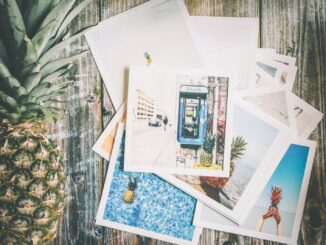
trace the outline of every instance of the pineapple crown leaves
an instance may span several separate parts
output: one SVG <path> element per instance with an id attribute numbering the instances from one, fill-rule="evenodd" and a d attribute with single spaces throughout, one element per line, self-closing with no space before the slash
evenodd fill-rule
<path id="1" fill-rule="evenodd" d="M 85 54 L 86 50 L 68 57 L 57 58 L 57 54 L 66 48 L 69 44 L 82 36 L 89 27 L 82 29 L 67 37 L 70 22 L 93 0 L 85 0 L 74 7 L 76 0 L 49 0 L 45 1 L 37 0 L 0 0 L 0 111 L 0 121 L 7 120 L 14 124 L 24 120 L 39 119 L 56 119 L 60 113 L 58 108 L 51 106 L 52 102 L 61 102 L 55 99 L 64 93 L 66 88 L 72 81 L 64 81 L 63 77 L 73 69 L 73 64 L 74 60 Z"/>
<path id="2" fill-rule="evenodd" d="M 128 189 L 131 190 L 135 190 L 137 187 L 137 178 L 135 177 L 129 177 Z"/>
<path id="3" fill-rule="evenodd" d="M 204 151 L 208 153 L 212 153 L 213 150 L 215 146 L 216 136 L 217 135 L 213 135 L 209 133 L 207 133 L 206 136 L 203 146 Z"/>
<path id="4" fill-rule="evenodd" d="M 233 138 L 231 146 L 231 161 L 237 160 L 238 159 L 242 156 L 244 155 L 244 151 L 246 150 L 247 143 L 248 144 L 243 137 L 239 136 L 235 137 L 237 138 Z"/>
<path id="5" fill-rule="evenodd" d="M 283 197 L 282 194 L 282 189 L 278 186 L 273 186 L 271 189 L 271 193 L 270 197 L 271 203 L 273 206 L 277 206 L 280 202 Z"/>

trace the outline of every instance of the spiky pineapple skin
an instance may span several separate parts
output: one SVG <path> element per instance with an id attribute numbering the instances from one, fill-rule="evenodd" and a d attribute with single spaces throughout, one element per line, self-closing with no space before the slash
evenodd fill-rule
<path id="1" fill-rule="evenodd" d="M 62 216 L 64 204 L 65 186 L 66 179 L 65 174 L 65 166 L 58 147 L 55 143 L 47 137 L 42 123 L 26 123 L 12 125 L 5 123 L 1 123 L 0 130 L 0 244 L 43 244 L 51 240 L 55 237 L 58 224 Z"/>
<path id="2" fill-rule="evenodd" d="M 128 203 L 132 203 L 134 199 L 135 195 L 135 192 L 131 190 L 127 190 L 124 194 L 123 198 L 124 202 Z"/>
<path id="3" fill-rule="evenodd" d="M 206 167 L 210 167 L 212 165 L 213 159 L 213 153 L 210 153 L 203 150 L 200 155 L 200 162 L 202 166 Z"/>

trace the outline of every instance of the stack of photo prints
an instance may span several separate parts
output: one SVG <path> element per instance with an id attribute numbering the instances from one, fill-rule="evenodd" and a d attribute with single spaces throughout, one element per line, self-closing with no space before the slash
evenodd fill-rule
<path id="1" fill-rule="evenodd" d="M 96 218 L 96 224 L 178 244 L 197 244 L 203 227 L 288 244 L 296 244 L 300 227 L 316 146 L 316 142 L 307 139 L 322 119 L 323 114 L 291 92 L 296 76 L 296 58 L 276 53 L 273 49 L 257 49 L 259 24 L 257 18 L 204 17 L 189 16 L 183 0 L 152 0 L 115 16 L 109 18 L 86 32 L 85 36 L 116 111 L 113 117 L 94 145 L 93 150 L 109 162 L 103 191 Z"/>

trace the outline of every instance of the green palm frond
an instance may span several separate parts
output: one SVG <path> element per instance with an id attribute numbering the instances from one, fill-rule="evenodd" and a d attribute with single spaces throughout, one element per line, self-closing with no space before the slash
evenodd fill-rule
<path id="1" fill-rule="evenodd" d="M 232 142 L 231 149 L 231 161 L 239 159 L 240 157 L 244 155 L 244 153 L 247 148 L 246 148 L 248 143 L 247 143 L 243 137 L 239 136 L 238 135 L 235 139 L 234 137 Z"/>

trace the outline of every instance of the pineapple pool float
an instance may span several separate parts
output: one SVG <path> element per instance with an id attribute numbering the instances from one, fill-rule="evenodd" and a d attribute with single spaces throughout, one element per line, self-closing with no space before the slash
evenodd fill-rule
<path id="1" fill-rule="evenodd" d="M 30 1 L 0 0 L 0 7 L 0 136 L 0 240 L 2 244 L 42 244 L 46 243 L 54 238 L 63 213 L 65 190 L 65 166 L 58 147 L 55 142 L 47 137 L 46 121 L 56 120 L 60 117 L 59 109 L 52 104 L 61 102 L 57 97 L 65 93 L 65 89 L 71 82 L 60 79 L 71 70 L 73 66 L 72 62 L 84 52 L 63 58 L 56 58 L 57 54 L 73 41 L 80 37 L 86 29 L 67 37 L 69 24 L 90 1 L 85 1 L 73 8 L 75 0 Z"/>
<path id="2" fill-rule="evenodd" d="M 280 225 L 281 221 L 281 217 L 278 210 L 278 206 L 280 202 L 283 197 L 282 194 L 282 190 L 281 188 L 277 186 L 272 186 L 270 197 L 271 205 L 268 209 L 268 211 L 263 214 L 261 219 L 258 225 L 258 231 L 261 232 L 264 224 L 264 221 L 269 218 L 273 218 L 276 222 L 276 234 L 278 235 L 282 235 L 282 230 Z"/>
<path id="3" fill-rule="evenodd" d="M 132 203 L 134 199 L 135 195 L 135 190 L 137 187 L 137 178 L 134 177 L 130 177 L 129 180 L 128 186 L 128 190 L 125 191 L 123 197 L 124 202 L 128 203 Z"/>
<path id="4" fill-rule="evenodd" d="M 213 159 L 213 151 L 215 146 L 215 142 L 216 138 L 215 135 L 211 135 L 209 132 L 206 136 L 205 141 L 203 145 L 203 150 L 200 155 L 200 164 L 204 167 L 209 167 L 212 165 Z"/>

